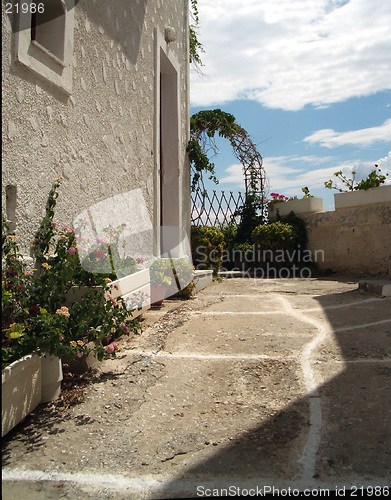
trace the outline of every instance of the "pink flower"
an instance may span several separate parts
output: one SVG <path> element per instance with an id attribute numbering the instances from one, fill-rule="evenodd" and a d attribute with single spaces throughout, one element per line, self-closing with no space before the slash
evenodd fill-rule
<path id="1" fill-rule="evenodd" d="M 83 353 L 81 353 L 78 351 L 76 355 L 77 355 L 78 358 L 82 358 L 83 357 Z"/>
<path id="2" fill-rule="evenodd" d="M 129 333 L 130 330 L 128 326 L 126 325 L 124 324 L 126 323 L 119 323 L 121 324 L 119 325 L 121 329 L 122 327 L 122 329 L 125 334 Z"/>
<path id="3" fill-rule="evenodd" d="M 76 252 L 76 248 L 74 247 L 70 247 L 67 251 L 70 255 L 74 255 Z"/>
<path id="4" fill-rule="evenodd" d="M 55 222 L 51 222 L 51 226 L 52 228 L 56 228 L 57 227 L 57 223 Z"/>
<path id="5" fill-rule="evenodd" d="M 110 354 L 114 352 L 115 348 L 112 342 L 111 344 L 107 345 L 106 348 L 106 352 Z"/>
<path id="6" fill-rule="evenodd" d="M 68 231 L 68 227 L 67 226 L 63 226 L 62 229 L 63 232 L 67 232 Z"/>

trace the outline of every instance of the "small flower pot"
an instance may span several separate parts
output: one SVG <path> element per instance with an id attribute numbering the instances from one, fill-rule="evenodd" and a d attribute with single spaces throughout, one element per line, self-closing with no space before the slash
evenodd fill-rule
<path id="1" fill-rule="evenodd" d="M 151 285 L 151 305 L 154 307 L 159 307 L 162 305 L 164 298 L 165 300 L 167 290 L 167 286 L 163 284 L 153 284 L 155 285 Z"/>

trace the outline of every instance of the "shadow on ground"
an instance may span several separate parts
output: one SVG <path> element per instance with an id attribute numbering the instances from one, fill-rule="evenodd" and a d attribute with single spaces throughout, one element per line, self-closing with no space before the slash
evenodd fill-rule
<path id="1" fill-rule="evenodd" d="M 222 450 L 217 451 L 212 457 L 193 466 L 163 487 L 154 497 L 167 498 L 183 488 L 184 481 L 191 479 L 191 484 L 223 484 L 227 487 L 234 483 L 234 478 L 240 478 L 241 482 L 270 479 L 269 485 L 278 480 L 285 483 L 301 482 L 305 487 L 314 487 L 318 484 L 340 485 L 345 484 L 388 484 L 391 476 L 391 366 L 389 362 L 391 355 L 391 337 L 390 300 L 363 296 L 357 290 L 315 297 L 326 315 L 335 341 L 331 344 L 322 342 L 311 358 L 318 361 L 313 365 L 316 378 L 328 381 L 318 387 L 322 416 L 322 423 L 319 446 L 312 468 L 312 477 L 307 479 L 307 486 L 303 482 L 303 466 L 301 462 L 304 444 L 302 436 L 310 433 L 309 407 L 311 398 L 307 397 L 295 401 L 263 425 L 246 430 Z"/>

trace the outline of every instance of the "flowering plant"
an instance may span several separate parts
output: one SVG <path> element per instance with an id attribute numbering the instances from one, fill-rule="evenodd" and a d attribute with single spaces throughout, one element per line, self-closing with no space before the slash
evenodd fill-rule
<path id="1" fill-rule="evenodd" d="M 92 238 L 85 238 L 87 231 L 83 231 L 83 227 L 89 224 L 88 220 L 79 221 L 75 234 L 76 248 L 81 258 L 82 267 L 90 272 L 97 273 L 105 273 L 118 279 L 134 273 L 143 265 L 143 258 L 134 258 L 125 255 L 125 240 L 120 245 L 120 238 L 126 227 L 125 223 L 115 227 L 111 225 L 103 229 L 103 236 L 97 236 L 92 244 Z"/>
<path id="2" fill-rule="evenodd" d="M 4 217 L 2 223 L 2 240 L 3 262 L 2 287 L 2 355 L 3 367 L 21 357 L 35 351 L 44 354 L 55 355 L 61 358 L 85 357 L 92 350 L 101 361 L 105 353 L 114 355 L 118 345 L 109 349 L 103 345 L 105 339 L 113 340 L 123 334 L 138 333 L 140 326 L 137 320 L 133 320 L 121 297 L 115 298 L 110 294 L 111 284 L 116 275 L 91 272 L 82 268 L 77 253 L 77 237 L 75 229 L 64 227 L 60 230 L 53 220 L 58 188 L 62 181 L 58 178 L 49 194 L 45 216 L 35 236 L 32 247 L 36 262 L 34 269 L 29 270 L 18 249 L 17 236 L 10 233 L 8 225 Z M 66 303 L 66 292 L 74 285 L 87 285 L 91 290 L 77 302 Z"/>
<path id="3" fill-rule="evenodd" d="M 266 200 L 267 204 L 268 204 L 269 208 L 272 208 L 274 204 L 281 203 L 288 201 L 290 198 L 284 195 L 276 193 L 271 193 L 270 195 L 272 198 L 272 200 Z"/>
<path id="4" fill-rule="evenodd" d="M 131 310 L 140 310 L 149 301 L 150 297 L 148 293 L 147 292 L 139 291 L 141 292 L 136 292 L 126 299 L 126 307 Z"/>
<path id="5" fill-rule="evenodd" d="M 335 185 L 331 179 L 324 183 L 325 187 L 329 189 L 335 189 L 340 192 L 344 192 L 360 190 L 367 190 L 371 188 L 378 187 L 385 183 L 388 172 L 386 175 L 380 174 L 381 170 L 376 163 L 375 168 L 369 173 L 366 179 L 364 179 L 358 183 L 356 183 L 356 171 L 352 171 L 352 178 L 348 178 L 342 171 L 335 172 L 334 175 L 346 188 Z"/>
<path id="6" fill-rule="evenodd" d="M 193 280 L 193 273 L 194 269 L 192 264 L 188 263 L 185 258 L 178 258 L 174 259 L 168 258 L 164 259 L 156 259 L 151 263 L 150 271 L 151 285 L 158 285 L 162 284 L 167 286 L 172 295 L 178 293 L 183 297 L 189 297 L 195 287 Z"/>

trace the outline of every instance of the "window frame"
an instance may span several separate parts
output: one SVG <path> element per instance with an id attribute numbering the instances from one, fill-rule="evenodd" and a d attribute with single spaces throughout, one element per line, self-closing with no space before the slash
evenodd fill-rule
<path id="1" fill-rule="evenodd" d="M 16 21 L 15 42 L 15 61 L 27 68 L 37 75 L 52 83 L 58 88 L 70 95 L 72 93 L 73 65 L 73 48 L 74 14 L 75 0 L 58 0 L 63 4 L 65 20 L 64 21 L 63 52 L 63 59 L 58 57 L 36 40 L 32 40 L 31 32 L 32 26 L 32 15 L 30 7 L 25 13 L 19 8 Z M 19 0 L 19 4 L 24 3 L 32 4 L 38 2 L 38 0 Z"/>

